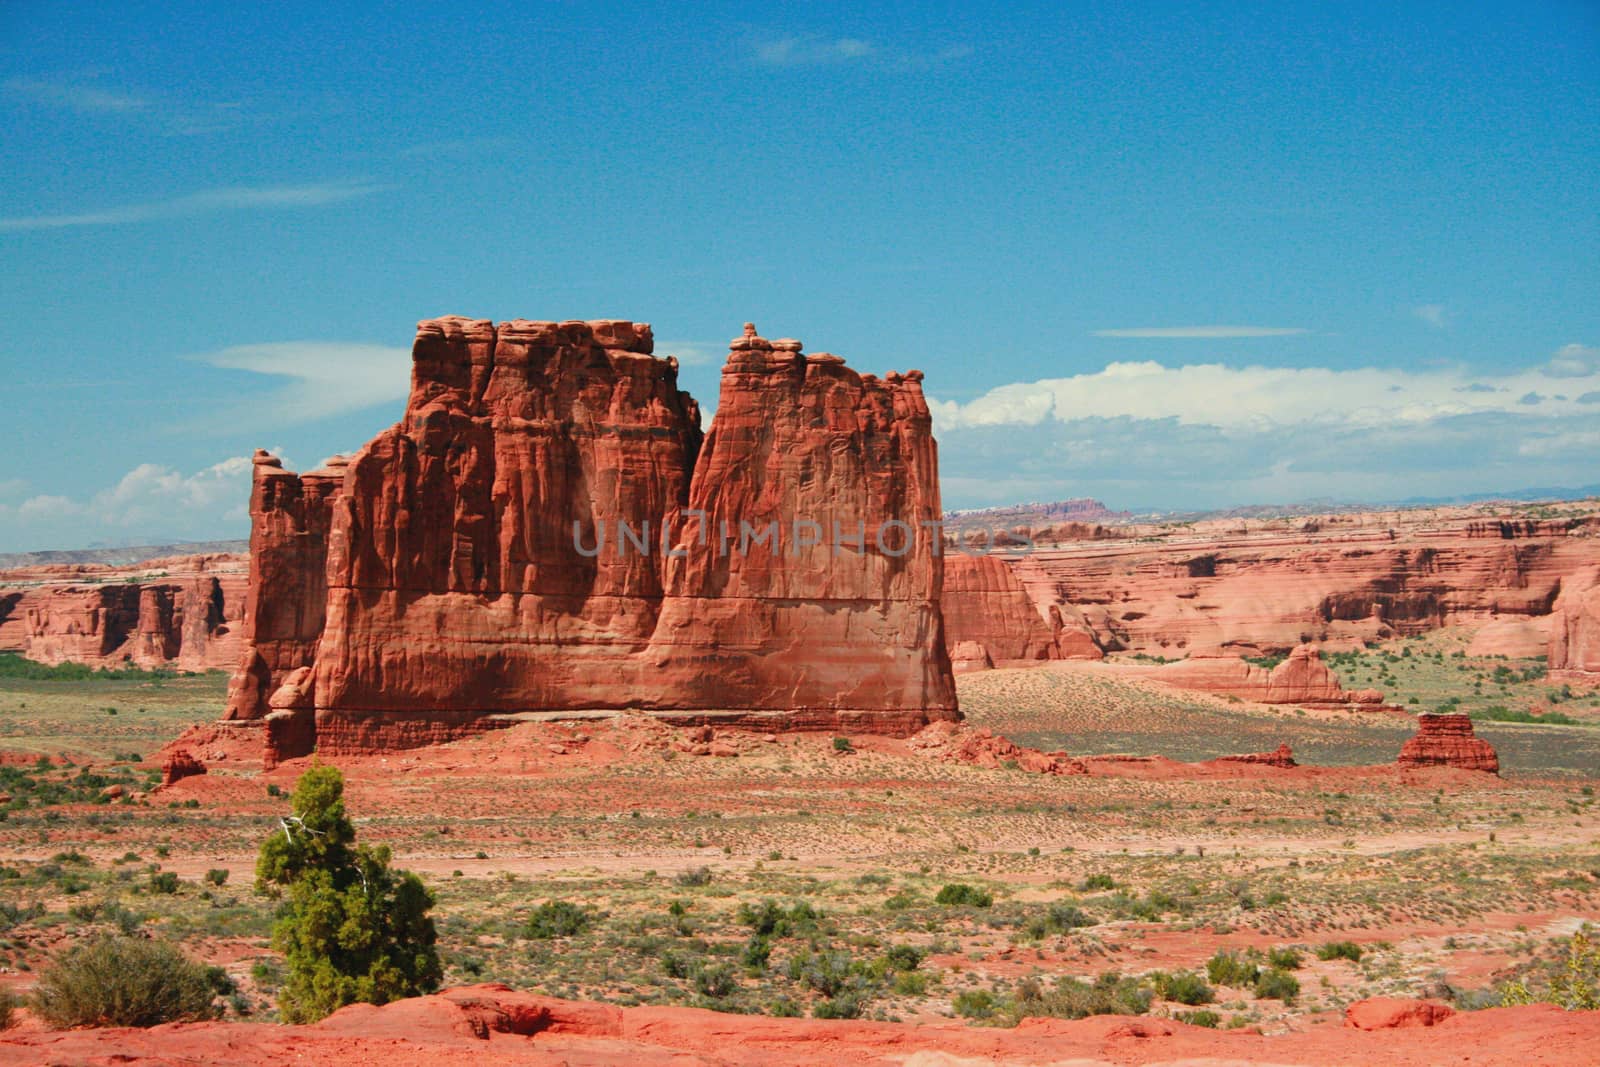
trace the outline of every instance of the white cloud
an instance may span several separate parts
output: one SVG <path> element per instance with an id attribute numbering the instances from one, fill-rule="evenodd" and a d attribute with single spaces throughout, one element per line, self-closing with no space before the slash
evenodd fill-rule
<path id="1" fill-rule="evenodd" d="M 1421 370 L 1300 368 L 1207 364 L 1170 367 L 1154 362 L 1119 362 L 1093 373 L 1000 386 L 966 403 L 929 398 L 940 443 L 941 483 L 946 507 L 982 506 L 1031 499 L 1091 495 L 1123 508 L 1185 509 L 1332 498 L 1355 501 L 1387 501 L 1550 486 L 1594 485 L 1593 457 L 1600 442 L 1600 371 L 1562 382 L 1562 393 L 1550 393 L 1549 364 L 1485 375 L 1454 367 Z"/>
<path id="2" fill-rule="evenodd" d="M 1440 304 L 1425 304 L 1417 306 L 1412 309 L 1414 315 L 1429 325 L 1437 329 L 1443 329 L 1447 323 L 1447 310 L 1445 306 Z"/>
<path id="3" fill-rule="evenodd" d="M 405 400 L 410 388 L 411 351 L 405 348 L 365 343 L 303 341 L 235 346 L 192 357 L 212 366 L 287 379 L 287 383 L 265 397 L 251 397 L 247 414 L 238 416 L 261 424 L 307 421 Z"/>
<path id="4" fill-rule="evenodd" d="M 1246 338 L 1299 335 L 1310 332 L 1304 328 L 1268 327 L 1225 325 L 1201 325 L 1197 326 L 1104 329 L 1092 331 L 1094 336 L 1112 338 L 1210 339 L 1223 338 Z"/>
<path id="5" fill-rule="evenodd" d="M 1186 425 L 1203 425 L 1238 431 L 1297 424 L 1372 426 L 1421 422 L 1468 414 L 1517 411 L 1536 404 L 1544 415 L 1585 414 L 1581 400 L 1560 399 L 1537 392 L 1554 364 L 1496 376 L 1471 373 L 1459 368 L 1413 371 L 1385 368 L 1365 368 L 1346 370 L 1200 364 L 1172 367 L 1149 361 L 1111 363 L 1100 372 L 1000 386 L 969 402 L 929 401 L 940 428 L 1006 425 L 1036 425 L 1048 419 L 1064 421 L 1088 417 L 1173 418 Z M 1599 364 L 1581 378 L 1570 374 L 1573 394 L 1600 387 Z"/>
<path id="6" fill-rule="evenodd" d="M 900 71 L 920 71 L 972 55 L 971 46 L 957 44 L 926 51 L 915 51 L 896 46 L 886 47 L 864 39 L 851 37 L 831 37 L 816 33 L 803 33 L 751 42 L 754 58 L 761 64 L 774 67 L 814 67 L 868 61 L 879 67 Z"/>
<path id="7" fill-rule="evenodd" d="M 668 355 L 675 356 L 683 366 L 706 366 L 720 363 L 726 358 L 726 345 L 706 342 L 661 340 L 655 343 L 655 353 L 663 358 Z"/>
<path id="8" fill-rule="evenodd" d="M 1600 370 L 1600 348 L 1573 343 L 1569 343 L 1558 349 L 1544 370 L 1546 376 L 1558 378 L 1569 378 L 1592 377 Z"/>
<path id="9" fill-rule="evenodd" d="M 257 187 L 234 187 L 209 190 L 161 201 L 147 202 L 83 213 L 0 218 L 0 232 L 46 230 L 73 227 L 130 224 L 168 218 L 195 216 L 242 210 L 296 208 L 326 205 L 371 195 L 393 187 L 364 180 L 354 180 L 291 186 Z"/>
<path id="10" fill-rule="evenodd" d="M 242 537 L 248 534 L 248 508 L 253 464 L 250 457 L 232 457 L 188 475 L 155 463 L 140 463 L 112 485 L 83 500 L 55 494 L 34 495 L 15 505 L 0 504 L 0 551 L 82 547 L 96 542 L 155 543 L 180 540 Z"/>
<path id="11" fill-rule="evenodd" d="M 248 117 L 239 102 L 190 102 L 102 85 L 92 78 L 77 76 L 53 76 L 48 78 L 13 77 L 0 85 L 8 95 L 26 102 L 94 118 L 111 118 L 130 125 L 146 127 L 166 136 L 187 136 L 218 132 L 238 125 Z"/>

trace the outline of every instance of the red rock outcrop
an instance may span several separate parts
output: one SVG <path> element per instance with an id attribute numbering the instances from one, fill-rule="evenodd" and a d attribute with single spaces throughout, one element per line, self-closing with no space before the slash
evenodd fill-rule
<path id="1" fill-rule="evenodd" d="M 187 749 L 178 748 L 169 751 L 163 761 L 162 774 L 162 786 L 170 786 L 185 778 L 206 774 L 206 766 Z"/>
<path id="2" fill-rule="evenodd" d="M 1548 665 L 1552 679 L 1600 685 L 1600 567 L 1592 567 L 1573 574 L 1565 582 L 1555 605 L 1548 649 Z"/>
<path id="3" fill-rule="evenodd" d="M 78 662 L 97 667 L 138 666 L 148 668 L 171 666 L 194 671 L 229 666 L 237 657 L 246 576 L 243 557 L 199 555 L 150 560 L 129 568 L 95 564 L 47 565 L 0 572 L 0 646 L 47 664 Z"/>
<path id="4" fill-rule="evenodd" d="M 1293 757 L 1292 748 L 1286 743 L 1281 743 L 1276 749 L 1270 752 L 1233 755 L 1218 757 L 1217 761 L 1290 768 L 1299 766 Z"/>
<path id="5" fill-rule="evenodd" d="M 269 713 L 269 698 L 290 672 L 311 665 L 323 628 L 327 596 L 326 575 L 327 545 L 334 501 L 343 486 L 343 459 L 332 460 L 327 468 L 299 475 L 284 469 L 279 459 L 259 449 L 254 458 L 251 501 L 250 577 L 245 607 L 243 645 L 230 686 L 225 718 L 234 720 L 262 718 Z"/>
<path id="6" fill-rule="evenodd" d="M 1489 743 L 1475 737 L 1471 719 L 1465 714 L 1423 714 L 1418 717 L 1418 732 L 1405 742 L 1396 763 L 1402 767 L 1446 766 L 1498 774 L 1498 754 Z"/>
<path id="7" fill-rule="evenodd" d="M 946 549 L 941 604 L 945 620 L 947 645 L 960 670 L 980 669 L 985 658 L 988 666 L 1014 666 L 1020 662 L 1062 659 L 1100 659 L 1103 654 L 1087 630 L 1067 627 L 1059 608 L 1052 604 L 1042 616 L 1015 572 L 1015 565 L 993 555 L 974 555 L 953 547 Z M 966 655 L 956 655 L 957 648 L 966 648 Z M 972 645 L 984 655 L 977 656 Z"/>
<path id="8" fill-rule="evenodd" d="M 229 716 L 268 719 L 268 763 L 317 749 L 334 754 L 422 744 L 505 725 L 520 712 L 639 708 L 682 721 L 772 722 L 790 728 L 847 728 L 905 734 L 957 713 L 939 602 L 937 460 L 919 372 L 863 377 L 832 355 L 804 356 L 798 341 L 766 342 L 750 328 L 732 344 L 714 430 L 702 443 L 697 404 L 676 386 L 676 360 L 655 358 L 650 326 L 613 320 L 562 323 L 444 318 L 419 324 L 411 395 L 403 419 L 329 476 L 295 477 L 259 455 L 252 504 L 252 588 L 246 624 L 250 646 L 230 694 Z"/>
<path id="9" fill-rule="evenodd" d="M 1452 1017 L 1456 1013 L 1447 1005 L 1433 1001 L 1398 998 L 1378 997 L 1355 1002 L 1346 1008 L 1346 1026 L 1369 1031 L 1434 1026 Z"/>
<path id="10" fill-rule="evenodd" d="M 1270 704 L 1298 704 L 1315 706 L 1382 705 L 1382 694 L 1372 690 L 1346 691 L 1314 646 L 1301 645 L 1294 648 L 1286 659 L 1270 669 L 1253 665 L 1236 656 L 1198 656 L 1162 666 L 1153 676 L 1176 687 Z"/>
<path id="11" fill-rule="evenodd" d="M 1600 564 L 1600 515 L 1537 522 L 1483 514 L 1483 507 L 1336 514 L 1307 519 L 1229 519 L 1165 525 L 1131 525 L 1098 532 L 1095 539 L 1046 543 L 1046 531 L 1032 531 L 1039 548 L 1013 564 L 1037 606 L 1058 605 L 1068 624 L 1090 630 L 1101 648 L 1168 656 L 1278 653 L 1307 642 L 1338 648 L 1455 625 L 1473 627 L 1547 617 L 1567 577 L 1581 568 Z"/>
<path id="12" fill-rule="evenodd" d="M 912 750 L 950 762 L 964 763 L 987 769 L 995 769 L 1009 764 L 1026 772 L 1054 775 L 1073 775 L 1089 773 L 1084 763 L 1062 751 L 1047 752 L 1019 745 L 1008 738 L 995 734 L 987 728 L 973 728 L 954 721 L 937 721 L 909 739 L 908 745 Z"/>

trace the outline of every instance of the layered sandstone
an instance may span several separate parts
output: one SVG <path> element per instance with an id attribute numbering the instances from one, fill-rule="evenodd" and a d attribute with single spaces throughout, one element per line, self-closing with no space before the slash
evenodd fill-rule
<path id="1" fill-rule="evenodd" d="M 1016 573 L 1019 565 L 994 555 L 974 555 L 953 547 L 946 549 L 942 606 L 946 629 L 946 643 L 960 671 L 1032 661 L 1063 659 L 1100 659 L 1103 654 L 1087 630 L 1066 626 L 1059 605 L 1049 604 L 1043 616 Z"/>
<path id="2" fill-rule="evenodd" d="M 495 323 L 451 317 L 419 324 L 412 387 L 404 417 L 327 478 L 295 477 L 260 455 L 253 498 L 251 644 L 230 699 L 230 716 L 267 719 L 270 761 L 310 751 L 353 752 L 442 740 L 505 724 L 517 713 L 639 708 L 669 717 L 907 733 L 956 711 L 939 603 L 937 460 L 919 374 L 858 375 L 834 355 L 805 356 L 798 341 L 765 341 L 751 327 L 731 345 L 714 431 L 702 441 L 698 405 L 677 387 L 677 360 L 656 358 L 650 326 L 623 321 Z"/>
<path id="3" fill-rule="evenodd" d="M 1589 567 L 1569 576 L 1555 604 L 1548 648 L 1548 665 L 1553 679 L 1594 684 L 1600 682 L 1600 567 Z"/>
<path id="4" fill-rule="evenodd" d="M 257 719 L 269 713 L 268 699 L 291 671 L 311 665 L 323 629 L 327 589 L 325 576 L 328 536 L 334 501 L 343 487 L 344 459 L 335 457 L 325 468 L 302 475 L 285 470 L 278 459 L 259 449 L 254 456 L 251 500 L 250 579 L 245 608 L 244 641 L 230 685 L 225 719 Z"/>
<path id="5" fill-rule="evenodd" d="M 1418 717 L 1418 732 L 1402 746 L 1397 762 L 1400 767 L 1446 766 L 1498 774 L 1498 754 L 1489 743 L 1474 736 L 1471 719 L 1465 714 L 1423 714 Z"/>
<path id="6" fill-rule="evenodd" d="M 1307 642 L 1337 649 L 1452 626 L 1493 629 L 1484 646 L 1487 655 L 1526 651 L 1570 574 L 1600 564 L 1600 517 L 1575 504 L 1570 517 L 1540 521 L 1496 513 L 1493 505 L 1326 515 L 1307 519 L 1235 519 L 1100 529 L 1092 539 L 1045 543 L 1052 531 L 1032 530 L 1039 547 L 1012 563 L 1039 611 L 1058 606 L 1069 626 L 1082 626 L 1101 648 L 1166 656 L 1282 653 Z"/>
<path id="7" fill-rule="evenodd" d="M 0 572 L 0 647 L 48 664 L 76 662 L 96 667 L 173 667 L 195 671 L 228 667 L 238 656 L 246 575 L 243 557 L 199 555 L 151 560 L 129 568 L 97 564 L 45 565 Z"/>
<path id="8" fill-rule="evenodd" d="M 1176 687 L 1270 704 L 1294 704 L 1316 706 L 1381 705 L 1383 694 L 1368 690 L 1347 691 L 1321 657 L 1320 650 L 1313 646 L 1301 645 L 1294 648 L 1286 659 L 1269 669 L 1251 664 L 1237 656 L 1198 656 L 1162 666 L 1154 676 Z"/>

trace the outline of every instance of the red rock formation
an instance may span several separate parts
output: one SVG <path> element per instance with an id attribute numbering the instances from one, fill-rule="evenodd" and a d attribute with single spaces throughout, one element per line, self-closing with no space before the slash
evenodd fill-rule
<path id="1" fill-rule="evenodd" d="M 1216 762 L 1232 762 L 1288 768 L 1299 766 L 1293 757 L 1291 746 L 1286 743 L 1281 743 L 1276 749 L 1270 752 L 1233 755 L 1218 757 Z"/>
<path id="2" fill-rule="evenodd" d="M 178 748 L 169 751 L 163 763 L 162 772 L 162 787 L 170 786 L 184 778 L 206 774 L 206 768 L 202 762 L 186 749 Z"/>
<path id="3" fill-rule="evenodd" d="M 97 668 L 131 664 L 146 668 L 172 666 L 195 671 L 226 666 L 237 658 L 239 621 L 246 582 L 243 557 L 202 555 L 149 560 L 129 568 L 100 565 L 47 565 L 0 572 L 0 649 L 11 649 L 44 663 L 80 662 Z"/>
<path id="4" fill-rule="evenodd" d="M 1594 684 L 1600 682 L 1600 567 L 1591 567 L 1574 574 L 1565 581 L 1560 595 L 1556 602 L 1548 650 L 1548 664 L 1552 679 Z"/>
<path id="5" fill-rule="evenodd" d="M 1099 659 L 1103 654 L 1086 629 L 1067 627 L 1058 607 L 1049 604 L 1048 614 L 1042 617 L 1016 573 L 1015 566 L 994 555 L 973 555 L 951 547 L 946 552 L 941 606 L 946 622 L 946 643 L 963 670 L 976 669 L 984 658 L 992 665 L 1014 665 L 1019 661 L 1043 661 L 1057 659 Z M 961 657 L 953 650 L 970 644 L 983 652 L 982 656 L 974 655 L 972 647 Z"/>
<path id="6" fill-rule="evenodd" d="M 1549 522 L 1484 519 L 1480 507 L 1331 515 L 1305 522 L 1281 520 L 1212 520 L 1178 526 L 1130 526 L 1113 529 L 1118 538 L 1044 543 L 1044 532 L 1034 531 L 1040 547 L 1015 565 L 1036 606 L 1059 605 L 1070 624 L 1091 630 L 1101 648 L 1169 656 L 1283 652 L 1303 642 L 1341 647 L 1453 625 L 1474 626 L 1547 616 L 1567 574 L 1600 563 L 1600 515 Z"/>
<path id="7" fill-rule="evenodd" d="M 269 714 L 268 697 L 291 671 L 311 664 L 323 629 L 327 590 L 325 575 L 328 537 L 334 501 L 343 483 L 343 459 L 335 459 L 327 468 L 301 475 L 284 470 L 278 459 L 259 449 L 255 454 L 250 509 L 252 522 L 249 589 L 245 604 L 243 645 L 230 686 L 225 718 L 234 720 L 259 718 Z"/>
<path id="8" fill-rule="evenodd" d="M 1474 736 L 1471 719 L 1465 714 L 1423 714 L 1418 717 L 1418 732 L 1404 743 L 1396 762 L 1402 767 L 1447 766 L 1498 774 L 1498 755 L 1490 744 Z"/>
<path id="9" fill-rule="evenodd" d="M 936 721 L 908 741 L 910 749 L 950 762 L 964 763 L 987 769 L 999 768 L 1008 764 L 1026 772 L 1054 775 L 1073 775 L 1089 773 L 1084 763 L 1062 751 L 1046 752 L 1022 746 L 985 728 L 974 728 L 952 721 Z"/>
<path id="10" fill-rule="evenodd" d="M 1531 658 L 1546 655 L 1551 641 L 1552 615 L 1491 620 L 1476 631 L 1466 651 L 1469 656 L 1505 656 L 1511 658 Z"/>
<path id="11" fill-rule="evenodd" d="M 765 341 L 748 323 L 724 367 L 717 416 L 694 471 L 686 515 L 696 515 L 677 543 L 684 557 L 667 561 L 666 597 L 645 658 L 684 680 L 672 698 L 678 707 L 731 709 L 754 721 L 774 717 L 785 724 L 911 734 L 932 719 L 956 719 L 956 700 L 939 608 L 944 566 L 937 535 L 940 512 L 936 449 L 919 370 L 878 378 L 855 373 L 833 354 L 803 355 L 798 340 Z"/>
<path id="12" fill-rule="evenodd" d="M 992 669 L 995 665 L 986 648 L 982 643 L 971 640 L 964 640 L 955 643 L 950 655 L 953 670 L 958 673 L 981 670 Z"/>
<path id="13" fill-rule="evenodd" d="M 1419 1027 L 1433 1027 L 1456 1014 L 1449 1006 L 1434 1001 L 1379 997 L 1359 1001 L 1349 1005 L 1346 1010 L 1346 1026 L 1367 1031 Z"/>
<path id="14" fill-rule="evenodd" d="M 918 371 L 879 380 L 850 371 L 837 356 L 803 356 L 798 342 L 766 342 L 748 326 L 725 367 L 717 425 L 702 449 L 697 404 L 676 388 L 676 360 L 653 358 L 650 327 L 627 322 L 490 322 L 449 317 L 419 324 L 411 394 L 403 420 L 351 459 L 338 486 L 316 487 L 257 458 L 248 652 L 229 701 L 231 717 L 267 717 L 270 762 L 309 751 L 356 752 L 442 740 L 506 724 L 515 712 L 637 707 L 686 721 L 767 721 L 793 728 L 844 728 L 907 733 L 956 711 L 938 601 L 942 572 L 934 540 L 939 509 L 935 450 Z M 888 550 L 871 542 L 887 524 Z"/>
<path id="15" fill-rule="evenodd" d="M 1334 674 L 1321 659 L 1320 650 L 1311 646 L 1297 646 L 1284 661 L 1269 670 L 1249 664 L 1237 656 L 1194 657 L 1161 667 L 1155 676 L 1164 682 L 1181 688 L 1272 704 L 1299 704 L 1317 706 L 1380 705 L 1383 695 L 1374 690 L 1345 691 Z"/>

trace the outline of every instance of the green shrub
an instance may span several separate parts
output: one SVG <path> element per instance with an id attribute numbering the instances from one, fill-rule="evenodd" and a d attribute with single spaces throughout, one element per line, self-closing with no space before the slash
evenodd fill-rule
<path id="1" fill-rule="evenodd" d="M 956 995 L 952 1002 L 953 1011 L 965 1018 L 988 1019 L 994 1016 L 997 1010 L 998 1002 L 994 994 L 986 990 L 967 990 Z"/>
<path id="2" fill-rule="evenodd" d="M 1295 976 L 1286 971 L 1274 968 L 1261 972 L 1255 983 L 1254 993 L 1257 998 L 1282 1000 L 1286 1005 L 1293 1005 L 1300 991 L 1300 983 Z"/>
<path id="3" fill-rule="evenodd" d="M 835 752 L 847 753 L 853 751 L 853 745 L 850 739 L 846 737 L 835 737 L 832 741 L 832 747 Z"/>
<path id="4" fill-rule="evenodd" d="M 228 880 L 230 873 L 228 869 L 209 869 L 204 876 L 205 881 L 211 884 L 219 887 L 225 884 Z"/>
<path id="5" fill-rule="evenodd" d="M 550 900 L 542 903 L 532 912 L 523 930 L 524 936 L 531 939 L 544 940 L 578 935 L 585 931 L 592 922 L 591 914 L 583 908 L 563 900 Z"/>
<path id="6" fill-rule="evenodd" d="M 702 866 L 679 872 L 673 880 L 680 886 L 693 887 L 702 887 L 710 884 L 713 878 L 712 871 L 707 867 Z"/>
<path id="7" fill-rule="evenodd" d="M 288 976 L 279 993 L 280 1012 L 288 1023 L 314 1022 L 350 1002 L 379 1003 L 435 991 L 442 978 L 434 921 L 427 915 L 435 900 L 415 874 L 391 869 L 389 848 L 355 845 L 355 829 L 345 810 L 342 774 L 332 766 L 313 765 L 300 779 L 293 794 L 291 812 L 261 846 L 256 869 L 256 891 L 275 895 L 286 892 L 289 898 L 273 931 L 273 945 L 284 953 Z"/>
<path id="8" fill-rule="evenodd" d="M 1107 972 L 1098 976 L 1092 983 L 1069 977 L 1059 978 L 1053 987 L 1047 989 L 1035 978 L 1021 980 L 1007 1014 L 1013 1022 L 1025 1017 L 1042 1017 L 1072 1019 L 1109 1014 L 1141 1015 L 1149 1010 L 1154 994 L 1147 983 L 1138 979 L 1122 977 L 1114 972 Z"/>
<path id="9" fill-rule="evenodd" d="M 1077 906 L 1064 902 L 1057 902 L 1050 905 L 1043 915 L 1034 916 L 1024 923 L 1021 933 L 1025 939 L 1038 940 L 1051 936 L 1067 933 L 1075 929 L 1094 925 L 1095 921 Z"/>
<path id="10" fill-rule="evenodd" d="M 855 993 L 847 993 L 842 995 L 817 1002 L 812 1009 L 813 1017 L 821 1019 L 858 1019 L 863 1012 L 864 1004 L 862 997 Z"/>
<path id="11" fill-rule="evenodd" d="M 1088 875 L 1079 886 L 1079 890 L 1084 892 L 1099 891 L 1107 891 L 1116 888 L 1116 883 L 1110 875 L 1102 873 Z"/>
<path id="12" fill-rule="evenodd" d="M 986 889 L 963 883 L 948 883 L 941 888 L 935 898 L 935 903 L 947 906 L 968 906 L 978 908 L 989 908 L 993 902 L 992 894 Z"/>
<path id="13" fill-rule="evenodd" d="M 885 953 L 885 959 L 892 970 L 903 972 L 914 971 L 919 967 L 926 954 L 924 950 L 914 946 L 902 944 L 896 944 L 889 947 Z"/>
<path id="14" fill-rule="evenodd" d="M 1237 952 L 1223 950 L 1216 953 L 1207 963 L 1206 968 L 1209 981 L 1216 984 L 1238 988 L 1247 988 L 1255 983 L 1260 973 L 1260 967 Z"/>
<path id="15" fill-rule="evenodd" d="M 214 987 L 205 967 L 188 959 L 171 943 L 123 937 L 104 937 L 73 948 L 44 970 L 33 992 L 32 1007 L 38 1016 L 56 1028 L 124 1026 L 147 1027 L 169 1022 L 210 1018 L 217 1014 L 213 1006 Z"/>
<path id="16" fill-rule="evenodd" d="M 703 995 L 716 999 L 724 998 L 734 992 L 738 985 L 736 977 L 732 969 L 726 965 L 702 966 L 697 970 L 693 979 L 696 990 Z"/>
<path id="17" fill-rule="evenodd" d="M 1180 1021 L 1193 1025 L 1215 1029 L 1220 1025 L 1221 1016 L 1217 1013 L 1208 1009 L 1203 1009 L 1195 1011 L 1176 1013 L 1175 1017 Z"/>
<path id="18" fill-rule="evenodd" d="M 1342 959 L 1357 963 L 1361 958 L 1363 953 L 1360 946 L 1350 941 L 1327 942 L 1316 948 L 1315 953 L 1319 960 L 1328 961 Z"/>
<path id="19" fill-rule="evenodd" d="M 174 872 L 158 872 L 151 875 L 149 882 L 149 888 L 152 893 L 163 894 L 171 894 L 176 893 L 179 883 L 178 875 Z"/>
<path id="20" fill-rule="evenodd" d="M 1281 947 L 1272 949 L 1267 953 L 1267 962 L 1272 968 L 1290 971 L 1299 969 L 1303 963 L 1302 955 L 1294 948 Z"/>
<path id="21" fill-rule="evenodd" d="M 14 1012 L 19 1003 L 17 997 L 8 990 L 0 990 L 0 1032 L 8 1029 L 15 1023 Z"/>
<path id="22" fill-rule="evenodd" d="M 1181 971 L 1173 973 L 1157 972 L 1150 977 L 1156 990 L 1164 999 L 1191 1006 L 1211 1003 L 1215 999 L 1214 991 L 1199 974 L 1189 971 Z"/>

